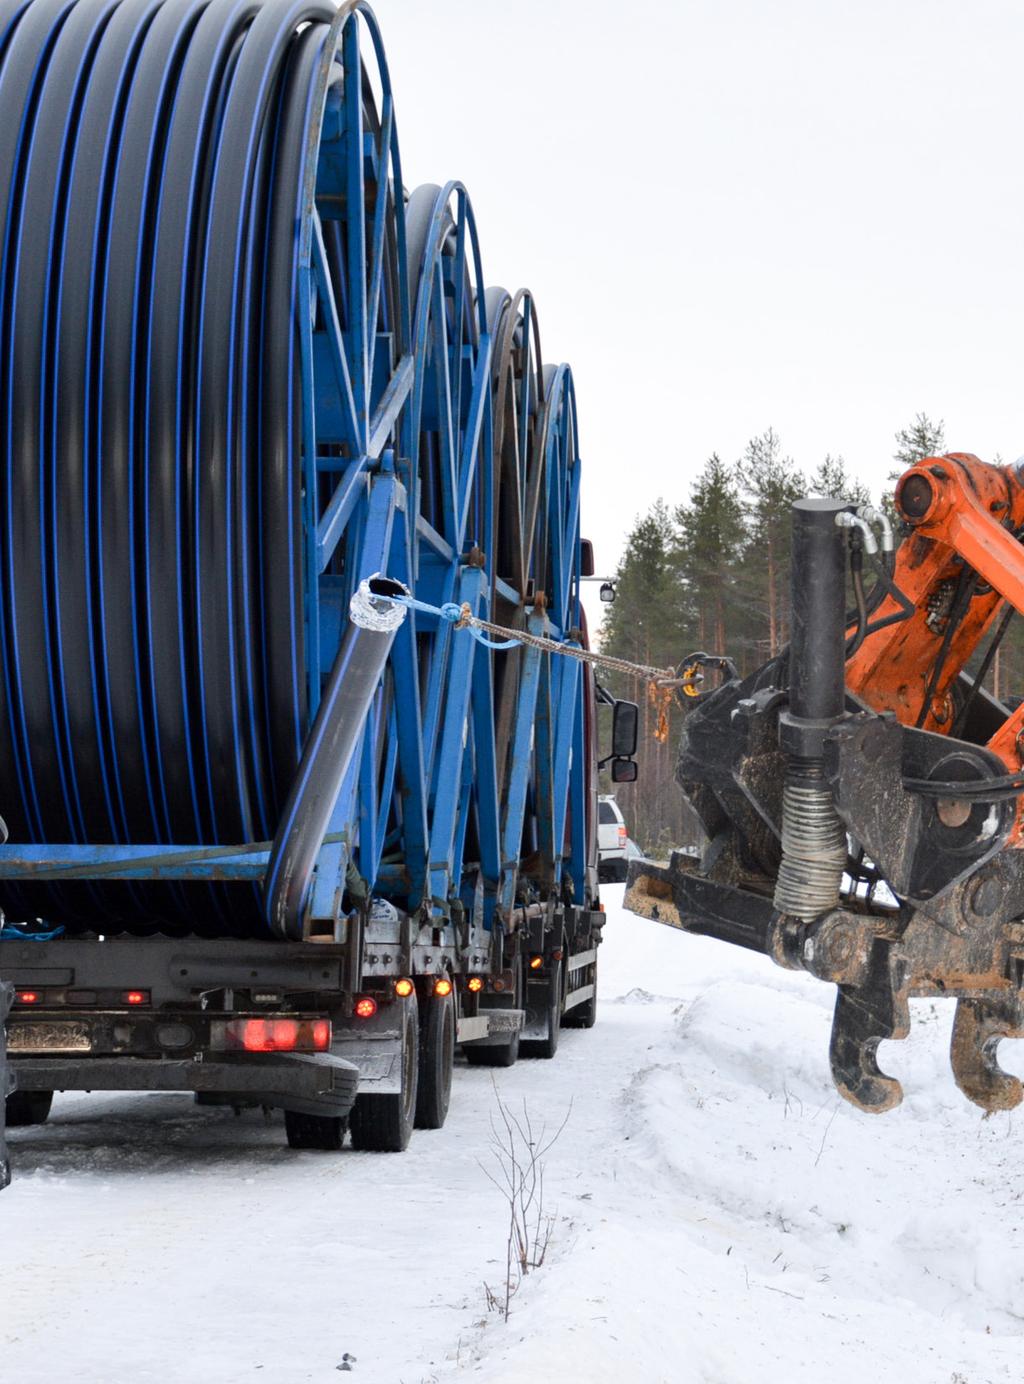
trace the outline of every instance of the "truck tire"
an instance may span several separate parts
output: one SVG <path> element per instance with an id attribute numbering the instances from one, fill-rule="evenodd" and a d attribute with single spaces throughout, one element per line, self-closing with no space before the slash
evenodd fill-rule
<path id="1" fill-rule="evenodd" d="M 521 1041 L 520 1032 L 516 1031 L 506 1041 L 499 1044 L 469 1044 L 463 1046 L 463 1052 L 468 1065 L 496 1068 L 508 1068 L 515 1064 L 520 1054 Z M 515 973 L 516 979 L 516 993 L 511 1008 L 522 1008 L 525 1003 L 521 966 L 517 960 Z"/>
<path id="2" fill-rule="evenodd" d="M 6 1099 L 6 1123 L 8 1128 L 26 1127 L 45 1123 L 50 1113 L 53 1096 L 53 1091 L 15 1091 Z"/>
<path id="3" fill-rule="evenodd" d="M 598 971 L 598 964 L 596 958 L 591 968 L 595 993 L 585 1001 L 566 1012 L 562 1019 L 563 1026 L 567 1028 L 588 1029 L 592 1028 L 596 1022 L 597 1004 L 597 996 L 596 992 Z"/>
<path id="4" fill-rule="evenodd" d="M 470 1045 L 463 1048 L 466 1060 L 469 1065 L 498 1068 L 512 1067 L 518 1059 L 520 1050 L 520 1035 L 516 1032 L 507 1043 L 494 1046 Z"/>
<path id="5" fill-rule="evenodd" d="M 556 1055 L 562 1018 L 561 1012 L 563 996 L 563 964 L 560 960 L 555 962 L 549 977 L 546 1008 L 547 1033 L 543 1039 L 530 1039 L 522 1041 L 520 1049 L 522 1057 L 540 1059 L 551 1059 Z"/>
<path id="6" fill-rule="evenodd" d="M 287 1110 L 284 1112 L 287 1141 L 290 1148 L 298 1150 L 315 1150 L 335 1152 L 342 1148 L 348 1121 L 343 1117 L 311 1115 Z"/>
<path id="7" fill-rule="evenodd" d="M 349 1121 L 353 1148 L 360 1151 L 377 1152 L 402 1152 L 407 1147 L 412 1133 L 416 1113 L 419 1069 L 418 1014 L 418 1000 L 414 996 L 400 1002 L 403 1010 L 402 1067 L 402 1090 L 393 1094 L 366 1094 L 357 1096 Z"/>
<path id="8" fill-rule="evenodd" d="M 450 1102 L 455 1045 L 456 1023 L 455 996 L 454 991 L 443 999 L 430 995 L 426 996 L 420 1007 L 418 1085 L 414 1126 L 425 1129 L 440 1129 L 444 1125 Z"/>

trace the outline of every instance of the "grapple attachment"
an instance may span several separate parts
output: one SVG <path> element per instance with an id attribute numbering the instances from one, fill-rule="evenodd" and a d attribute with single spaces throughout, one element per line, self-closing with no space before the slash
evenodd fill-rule
<path id="1" fill-rule="evenodd" d="M 792 629 L 790 647 L 748 678 L 734 678 L 688 702 L 676 775 L 703 828 L 706 843 L 700 853 L 675 852 L 667 863 L 638 860 L 631 865 L 625 906 L 647 917 L 763 952 L 784 967 L 805 970 L 838 986 L 830 1052 L 833 1077 L 842 1095 L 865 1111 L 884 1112 L 901 1102 L 902 1088 L 877 1063 L 879 1042 L 908 1036 L 911 996 L 957 999 L 951 1050 L 952 1071 L 963 1094 L 986 1110 L 1010 1109 L 1024 1099 L 1022 1083 L 997 1065 L 999 1040 L 1024 1036 L 1024 813 L 1024 704 L 1004 705 L 983 690 L 983 678 L 1012 611 L 1024 611 L 1024 489 L 1016 469 L 990 466 L 966 454 L 922 460 L 899 481 L 895 501 L 909 532 L 894 559 L 881 550 L 876 587 L 864 597 L 863 556 L 875 549 L 874 513 L 830 501 L 800 501 L 794 508 Z M 973 676 L 964 669 L 990 630 L 993 641 Z M 852 618 L 844 611 L 847 562 L 858 604 Z"/>

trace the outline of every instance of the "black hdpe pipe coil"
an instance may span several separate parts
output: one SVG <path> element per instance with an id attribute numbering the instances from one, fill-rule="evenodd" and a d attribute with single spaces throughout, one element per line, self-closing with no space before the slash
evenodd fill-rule
<path id="1" fill-rule="evenodd" d="M 307 731 L 303 639 L 297 228 L 309 160 L 316 158 L 318 70 L 337 31 L 335 7 L 320 0 L 0 0 L 0 805 L 14 843 L 231 844 L 272 838 L 278 830 Z M 268 921 L 262 893 L 252 884 L 3 884 L 0 905 L 13 917 L 40 916 L 85 930 L 267 935 Z"/>

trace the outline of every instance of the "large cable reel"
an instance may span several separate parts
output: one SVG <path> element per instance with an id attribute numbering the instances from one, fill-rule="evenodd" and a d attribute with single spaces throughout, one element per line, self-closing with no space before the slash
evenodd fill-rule
<path id="1" fill-rule="evenodd" d="M 14 842 L 93 846 L 246 846 L 273 839 L 338 649 L 349 598 L 370 571 L 386 570 L 428 601 L 453 600 L 477 563 L 482 609 L 494 600 L 494 554 L 511 545 L 493 423 L 494 353 L 472 208 L 461 185 L 416 191 L 406 208 L 389 75 L 377 23 L 366 5 L 300 0 L 0 0 L 0 805 Z M 405 907 L 460 892 L 467 841 L 474 867 L 493 783 L 446 807 L 445 752 L 457 743 L 448 689 L 456 652 L 450 627 L 420 615 L 396 639 L 391 667 L 367 715 L 363 748 L 341 790 L 332 822 L 334 862 L 343 877 L 346 858 Z M 81 929 L 265 934 L 269 923 L 259 882 L 223 882 L 214 869 L 204 878 L 1 883 L 0 904 L 14 917 L 39 916 Z M 474 722 L 481 763 L 499 699 L 491 686 L 486 722 Z M 566 477 L 539 501 L 545 524 L 573 521 L 549 502 Z M 540 382 L 539 342 L 530 369 Z"/>

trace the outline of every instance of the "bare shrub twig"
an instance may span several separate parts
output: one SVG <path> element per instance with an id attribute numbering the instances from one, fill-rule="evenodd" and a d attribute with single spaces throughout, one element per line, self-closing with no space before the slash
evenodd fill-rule
<path id="1" fill-rule="evenodd" d="M 506 1267 L 504 1291 L 496 1294 L 485 1282 L 484 1287 L 488 1310 L 499 1311 L 508 1321 L 511 1300 L 527 1274 L 543 1265 L 551 1242 L 555 1219 L 544 1207 L 544 1158 L 565 1129 L 571 1114 L 572 1102 L 559 1126 L 550 1134 L 546 1124 L 536 1130 L 525 1098 L 520 1115 L 503 1101 L 492 1075 L 495 1105 L 490 1117 L 492 1169 L 477 1160 L 483 1172 L 500 1193 L 507 1206 Z"/>

